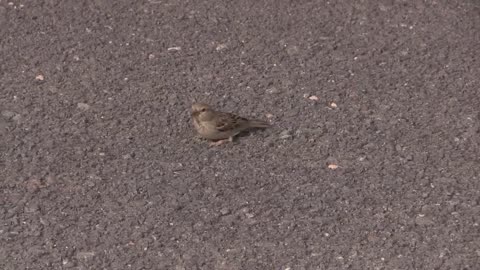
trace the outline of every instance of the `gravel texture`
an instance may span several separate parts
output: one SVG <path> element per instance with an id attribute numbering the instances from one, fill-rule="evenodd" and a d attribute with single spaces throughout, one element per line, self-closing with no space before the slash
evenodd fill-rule
<path id="1" fill-rule="evenodd" d="M 0 0 L 0 269 L 206 269 L 473 269 L 480 265 L 480 2 L 472 0 L 378 1 L 288 1 L 284 0 L 206 1 L 155 0 L 148 1 Z M 275 127 L 241 136 L 231 143 L 216 147 L 194 137 L 189 112 L 192 101 L 207 102 L 220 109 L 271 121 Z"/>

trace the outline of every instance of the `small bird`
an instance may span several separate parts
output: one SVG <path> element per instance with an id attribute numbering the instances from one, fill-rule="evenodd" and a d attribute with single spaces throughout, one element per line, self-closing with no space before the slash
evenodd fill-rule
<path id="1" fill-rule="evenodd" d="M 194 126 L 196 130 L 201 137 L 209 140 L 216 141 L 211 143 L 212 146 L 220 145 L 227 141 L 233 142 L 233 137 L 244 131 L 254 128 L 265 128 L 271 126 L 267 122 L 259 120 L 251 120 L 229 113 L 217 111 L 213 110 L 209 105 L 202 103 L 194 103 L 192 106 L 192 117 Z"/>

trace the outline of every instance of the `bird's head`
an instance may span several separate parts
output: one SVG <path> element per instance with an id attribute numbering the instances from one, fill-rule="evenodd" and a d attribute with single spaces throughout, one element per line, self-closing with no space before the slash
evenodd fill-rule
<path id="1" fill-rule="evenodd" d="M 192 111 L 191 113 L 192 117 L 196 118 L 199 120 L 208 120 L 211 116 L 213 111 L 212 110 L 209 105 L 208 105 L 204 103 L 194 103 L 192 106 Z"/>

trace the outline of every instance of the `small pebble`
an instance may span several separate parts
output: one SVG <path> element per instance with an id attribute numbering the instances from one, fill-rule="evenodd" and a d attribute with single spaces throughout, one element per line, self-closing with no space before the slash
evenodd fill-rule
<path id="1" fill-rule="evenodd" d="M 225 44 L 219 44 L 216 48 L 217 51 L 219 51 L 223 50 L 227 48 L 227 45 Z"/>
<path id="2" fill-rule="evenodd" d="M 424 226 L 433 225 L 435 222 L 431 219 L 427 217 L 424 216 L 426 215 L 419 214 L 415 219 L 415 223 L 418 225 Z"/>
<path id="3" fill-rule="evenodd" d="M 94 252 L 79 252 L 76 254 L 76 258 L 80 260 L 80 259 L 84 259 L 84 260 L 92 258 L 92 257 L 96 255 L 95 254 Z"/>
<path id="4" fill-rule="evenodd" d="M 297 47 L 298 46 L 293 45 L 289 46 L 286 48 L 287 54 L 291 56 L 295 55 L 299 53 L 299 48 Z"/>
<path id="5" fill-rule="evenodd" d="M 292 137 L 292 135 L 290 131 L 289 130 L 285 130 L 281 132 L 279 137 L 281 138 L 279 139 L 288 139 Z"/>
<path id="6" fill-rule="evenodd" d="M 77 108 L 84 110 L 88 110 L 90 107 L 91 106 L 85 103 L 77 103 Z"/>
<path id="7" fill-rule="evenodd" d="M 328 168 L 332 170 L 336 170 L 338 167 L 338 165 L 334 164 L 330 164 L 329 163 Z"/>
<path id="8" fill-rule="evenodd" d="M 337 104 L 333 102 L 329 105 L 333 108 L 337 108 Z"/>
<path id="9" fill-rule="evenodd" d="M 220 211 L 221 214 L 224 215 L 228 215 L 230 212 L 231 211 L 227 208 L 222 208 Z"/>
<path id="10" fill-rule="evenodd" d="M 91 188 L 95 186 L 95 182 L 88 180 L 86 181 L 85 182 L 86 186 L 90 187 Z"/>
<path id="11" fill-rule="evenodd" d="M 12 120 L 16 122 L 19 122 L 21 119 L 21 115 L 19 114 L 14 114 L 16 115 L 12 117 Z"/>
<path id="12" fill-rule="evenodd" d="M 36 76 L 35 79 L 35 80 L 39 81 L 43 81 L 44 80 L 44 76 L 40 74 Z"/>
<path id="13" fill-rule="evenodd" d="M 39 179 L 33 178 L 26 182 L 26 187 L 28 192 L 33 193 L 34 193 L 39 190 L 42 185 Z"/>
<path id="14" fill-rule="evenodd" d="M 309 99 L 314 101 L 318 101 L 320 99 L 316 96 L 313 95 L 309 97 Z"/>
<path id="15" fill-rule="evenodd" d="M 281 92 L 275 87 L 270 87 L 272 88 L 269 88 L 265 91 L 269 94 L 273 94 Z"/>
<path id="16" fill-rule="evenodd" d="M 4 118 L 9 119 L 13 118 L 16 114 L 15 112 L 4 110 L 6 111 L 2 111 L 1 114 Z"/>

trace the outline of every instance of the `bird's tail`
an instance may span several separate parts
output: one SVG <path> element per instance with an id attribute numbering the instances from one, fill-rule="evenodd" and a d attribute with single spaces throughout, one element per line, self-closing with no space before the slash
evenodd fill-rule
<path id="1" fill-rule="evenodd" d="M 250 127 L 255 128 L 266 128 L 271 126 L 268 122 L 261 120 L 251 120 L 249 121 Z"/>

